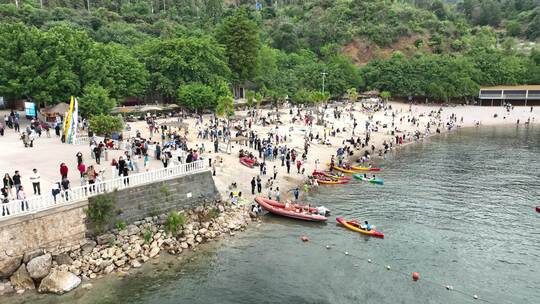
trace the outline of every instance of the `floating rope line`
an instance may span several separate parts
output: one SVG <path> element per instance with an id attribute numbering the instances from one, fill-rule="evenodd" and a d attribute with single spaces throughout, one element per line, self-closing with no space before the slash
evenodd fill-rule
<path id="1" fill-rule="evenodd" d="M 422 278 L 421 280 L 433 285 L 444 288 L 449 291 L 453 291 L 470 298 L 486 303 L 492 304 L 496 304 L 496 302 L 493 302 L 487 299 L 481 298 L 476 294 L 471 294 L 463 290 L 455 289 L 452 285 L 448 285 L 442 284 L 426 278 Z M 386 270 L 401 274 L 407 277 L 411 277 L 411 274 L 398 270 L 392 269 L 390 265 L 386 264 L 382 264 L 375 261 L 369 258 L 363 257 L 347 251 L 336 251 L 347 256 L 359 259 L 368 263 L 385 267 Z M 333 248 L 331 245 L 318 243 L 310 240 L 307 236 L 301 236 L 302 242 L 307 242 L 315 244 L 327 249 L 327 250 L 331 250 Z M 415 282 L 421 278 L 417 272 L 412 272 L 412 278 Z"/>

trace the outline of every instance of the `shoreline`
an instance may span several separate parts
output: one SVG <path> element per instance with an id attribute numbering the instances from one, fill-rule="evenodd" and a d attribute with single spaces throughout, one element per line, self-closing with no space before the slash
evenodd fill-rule
<path id="1" fill-rule="evenodd" d="M 435 135 L 450 134 L 462 128 L 474 128 L 474 125 L 463 125 L 465 126 L 456 127 L 452 130 L 441 129 L 441 133 L 432 132 L 423 136 L 417 140 L 411 140 L 400 145 L 396 146 L 389 150 L 389 153 L 396 153 L 401 150 L 400 148 L 406 147 L 414 143 L 419 143 L 429 139 Z M 248 207 L 244 207 L 230 210 L 231 206 L 228 202 L 223 205 L 227 205 L 229 209 L 228 210 L 235 216 L 241 215 L 245 221 L 246 225 L 240 224 L 236 226 L 240 228 L 235 228 L 229 229 L 229 231 L 244 230 L 246 226 L 251 220 L 247 211 Z M 302 185 L 305 180 L 306 175 L 300 175 L 295 173 L 293 176 L 286 176 L 286 178 L 280 181 L 280 187 L 285 190 L 288 189 L 282 186 L 284 185 L 291 185 L 288 187 L 294 187 L 299 184 Z M 184 249 L 193 248 L 188 251 L 196 251 L 195 247 L 202 241 L 202 236 L 199 242 L 196 238 L 197 234 L 194 234 L 193 237 L 188 239 L 193 239 L 195 246 L 188 244 L 188 248 L 183 248 L 184 245 L 180 243 L 187 243 L 187 238 L 179 243 L 176 251 L 175 249 L 175 254 L 183 251 L 177 249 L 181 248 Z M 322 156 L 327 156 L 332 154 L 337 145 L 332 145 L 328 147 L 326 146 L 322 146 L 317 147 L 316 152 L 318 149 Z M 245 146 L 240 145 L 236 145 L 232 150 L 231 154 L 223 154 L 224 157 L 230 160 L 234 161 L 239 158 L 234 154 L 235 149 L 245 148 Z M 500 121 L 499 123 L 488 124 L 486 125 L 482 124 L 481 126 L 509 126 L 514 123 L 509 120 L 504 121 Z M 388 134 L 376 133 L 375 140 L 379 142 L 384 141 L 392 135 Z M 226 178 L 227 175 L 223 174 L 218 176 L 213 179 L 217 186 L 221 181 L 221 186 L 223 186 L 223 182 L 222 179 Z M 375 156 L 370 160 L 379 163 L 383 163 L 386 159 L 383 153 L 383 157 Z M 218 186 L 223 200 L 227 200 L 228 198 L 224 193 L 228 190 L 224 190 Z M 333 141 L 340 140 L 346 141 L 346 137 L 340 136 L 336 136 Z M 310 191 L 307 193 L 301 193 L 304 197 L 307 195 L 316 193 L 320 192 L 317 190 L 315 191 Z M 94 277 L 88 276 L 89 280 L 97 279 L 101 278 L 101 275 L 95 275 Z M 151 257 L 159 256 L 159 252 L 164 249 L 158 245 L 159 250 Z M 129 275 L 125 272 L 127 271 L 122 270 L 117 273 L 121 273 L 121 276 Z M 156 246 L 149 246 L 147 249 L 149 255 L 152 248 L 156 248 Z M 283 190 L 283 198 L 291 196 Z M 313 165 L 316 164 L 312 161 L 307 163 L 309 169 L 309 165 Z M 225 173 L 224 172 L 225 167 L 220 167 L 221 173 Z M 358 153 L 355 149 L 355 154 L 351 157 L 357 157 Z M 73 270 L 68 267 L 62 267 L 68 269 L 60 269 L 63 270 Z M 323 166 L 325 163 L 325 159 L 320 162 Z M 132 264 L 130 268 L 137 268 L 141 266 L 136 267 Z M 231 236 L 234 236 L 234 232 L 228 234 Z M 265 196 L 265 191 L 260 195 Z M 247 194 L 244 198 L 249 196 L 252 194 Z M 99 269 L 99 271 L 105 271 L 105 269 Z M 294 128 L 299 126 L 297 125 L 293 125 Z M 310 172 L 308 168 L 305 172 Z M 120 266 L 114 266 L 120 268 L 124 265 Z M 243 171 L 247 170 L 247 167 L 245 170 L 242 166 Z M 158 231 L 163 229 L 156 228 Z M 157 245 L 158 241 L 159 240 L 155 240 Z M 112 271 L 107 270 L 110 274 Z M 231 168 L 235 168 L 234 164 Z M 108 249 L 105 247 L 100 249 Z M 203 208 L 203 211 L 208 211 Z M 157 223 L 158 227 L 161 224 Z M 163 250 L 168 252 L 168 249 Z M 276 159 L 272 162 L 275 163 Z M 288 124 L 287 127 L 291 127 Z M 143 229 L 139 229 L 140 232 Z M 215 239 L 214 237 L 209 239 Z M 318 186 L 321 187 L 326 187 L 324 186 Z M 88 282 L 86 281 L 86 279 L 84 283 Z M 339 143 L 337 146 L 340 146 Z M 279 165 L 279 159 L 278 162 Z M 156 251 L 156 249 L 153 250 Z"/>

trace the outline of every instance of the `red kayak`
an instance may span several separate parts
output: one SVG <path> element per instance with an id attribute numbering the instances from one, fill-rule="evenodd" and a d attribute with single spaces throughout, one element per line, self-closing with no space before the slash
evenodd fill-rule
<path id="1" fill-rule="evenodd" d="M 536 209 L 536 211 L 540 213 L 540 206 L 537 206 Z"/>
<path id="2" fill-rule="evenodd" d="M 250 168 L 252 168 L 256 165 L 258 164 L 256 159 L 254 158 L 252 159 L 248 157 L 240 157 L 240 163 Z"/>
<path id="3" fill-rule="evenodd" d="M 320 214 L 321 211 L 328 212 L 326 208 L 322 207 L 316 208 L 305 205 L 301 205 L 289 203 L 284 204 L 277 201 L 261 197 L 255 197 L 255 201 L 263 208 L 269 212 L 278 215 L 296 219 L 311 221 L 326 221 L 327 217 Z"/>

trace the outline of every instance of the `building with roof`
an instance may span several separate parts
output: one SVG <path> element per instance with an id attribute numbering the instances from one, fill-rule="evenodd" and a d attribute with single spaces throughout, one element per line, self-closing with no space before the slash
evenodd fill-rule
<path id="1" fill-rule="evenodd" d="M 511 86 L 513 85 L 506 86 L 500 85 L 502 86 L 481 87 L 479 94 L 479 104 L 482 106 L 501 106 L 507 103 L 509 103 L 515 106 L 527 106 L 540 105 L 540 85 L 521 85 Z"/>

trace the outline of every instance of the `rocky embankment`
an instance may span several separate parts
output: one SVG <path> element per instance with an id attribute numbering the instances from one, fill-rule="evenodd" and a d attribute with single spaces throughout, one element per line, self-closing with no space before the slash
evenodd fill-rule
<path id="1" fill-rule="evenodd" d="M 77 288 L 82 282 L 86 282 L 113 273 L 119 276 L 126 276 L 131 268 L 140 268 L 143 263 L 156 257 L 163 251 L 176 255 L 180 254 L 184 251 L 192 249 L 205 242 L 218 239 L 226 235 L 234 235 L 234 231 L 245 229 L 251 219 L 248 209 L 234 207 L 227 203 L 218 202 L 188 210 L 184 212 L 185 223 L 177 227 L 176 232 L 169 232 L 166 228 L 168 214 L 146 218 L 130 225 L 121 230 L 116 229 L 92 239 L 88 239 L 86 243 L 76 249 L 54 255 L 43 250 L 38 250 L 27 253 L 22 257 L 17 257 L 4 260 L 0 262 L 0 296 L 16 292 L 21 294 L 26 290 L 36 290 L 41 293 L 63 294 Z M 90 287 L 90 283 L 83 283 L 84 287 Z"/>

